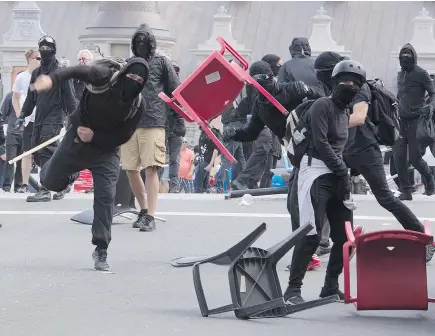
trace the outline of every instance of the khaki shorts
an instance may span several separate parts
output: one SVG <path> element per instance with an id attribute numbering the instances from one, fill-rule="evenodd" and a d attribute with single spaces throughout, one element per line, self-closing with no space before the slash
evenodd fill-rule
<path id="1" fill-rule="evenodd" d="M 139 171 L 142 169 L 153 166 L 162 167 L 165 163 L 166 158 L 165 135 L 165 128 L 138 128 L 129 141 L 121 146 L 121 162 L 123 170 L 135 170 Z"/>

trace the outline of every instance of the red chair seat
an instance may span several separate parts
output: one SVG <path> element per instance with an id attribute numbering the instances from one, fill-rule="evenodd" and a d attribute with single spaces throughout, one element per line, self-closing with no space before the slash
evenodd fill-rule
<path id="1" fill-rule="evenodd" d="M 425 258 L 425 246 L 433 241 L 433 237 L 427 234 L 404 230 L 393 230 L 373 232 L 362 234 L 355 238 L 351 233 L 350 223 L 346 223 L 349 241 L 343 246 L 344 259 L 345 303 L 355 303 L 357 310 L 428 310 L 428 302 L 434 302 L 428 297 L 426 263 Z M 354 247 L 356 251 L 357 287 L 357 297 L 350 297 L 349 247 Z"/>

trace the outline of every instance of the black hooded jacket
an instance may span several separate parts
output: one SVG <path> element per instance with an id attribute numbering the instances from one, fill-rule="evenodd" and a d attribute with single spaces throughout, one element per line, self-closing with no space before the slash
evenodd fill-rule
<path id="1" fill-rule="evenodd" d="M 63 124 L 66 115 L 70 115 L 76 110 L 78 102 L 76 101 L 74 93 L 73 84 L 71 80 L 63 81 L 63 82 L 57 87 L 45 92 L 39 92 L 28 90 L 27 96 L 22 108 L 20 116 L 23 118 L 31 115 L 36 106 L 36 110 L 34 126 Z M 50 64 L 46 66 L 41 66 L 33 71 L 31 77 L 30 84 L 34 83 L 40 74 L 49 75 L 61 68 L 59 62 L 54 57 L 54 61 Z"/>
<path id="2" fill-rule="evenodd" d="M 419 117 L 421 113 L 421 109 L 425 103 L 425 93 L 427 92 L 430 98 L 431 105 L 435 105 L 435 90 L 431 79 L 427 71 L 417 65 L 417 54 L 412 44 L 406 43 L 401 50 L 401 54 L 404 49 L 410 50 L 413 55 L 415 67 L 410 72 L 402 70 L 398 74 L 397 82 L 398 86 L 399 114 L 401 119 L 414 119 Z"/>
<path id="3" fill-rule="evenodd" d="M 166 128 L 169 109 L 168 105 L 157 95 L 161 92 L 164 92 L 168 97 L 172 97 L 172 92 L 180 85 L 180 81 L 171 62 L 167 57 L 160 55 L 156 55 L 148 63 L 150 69 L 148 80 L 142 92 L 146 102 L 146 112 L 142 117 L 137 128 Z M 146 33 L 147 26 L 141 26 L 136 31 L 132 38 L 132 44 L 136 35 L 140 33 Z"/>
<path id="4" fill-rule="evenodd" d="M 299 38 L 294 38 L 289 48 L 290 53 L 292 58 L 283 64 L 278 73 L 278 82 L 291 82 L 299 80 L 303 81 L 306 85 L 310 87 L 317 97 L 321 97 L 325 96 L 323 85 L 317 78 L 314 67 L 314 62 L 311 56 L 311 49 L 307 38 L 303 37 L 297 37 Z M 303 101 L 299 101 L 294 107 L 298 106 Z"/>
<path id="5" fill-rule="evenodd" d="M 127 142 L 134 133 L 141 118 L 145 111 L 145 103 L 143 97 L 135 115 L 129 118 L 127 118 L 135 103 L 133 102 L 123 102 L 121 99 L 121 93 L 119 88 L 115 86 L 102 93 L 94 94 L 85 88 L 80 101 L 79 106 L 73 114 L 69 116 L 71 127 L 85 126 L 93 130 L 94 134 L 91 144 L 99 148 L 111 150 Z M 103 86 L 109 83 L 112 78 L 113 71 L 107 67 L 104 67 L 100 65 L 88 66 L 79 65 L 79 66 L 63 68 L 51 74 L 50 76 L 53 82 L 53 91 L 64 82 L 72 78 L 79 80 L 97 87 Z"/>

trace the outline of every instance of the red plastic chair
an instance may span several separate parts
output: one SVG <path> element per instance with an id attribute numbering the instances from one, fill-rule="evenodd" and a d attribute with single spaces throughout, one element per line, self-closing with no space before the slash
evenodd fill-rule
<path id="1" fill-rule="evenodd" d="M 346 222 L 346 232 L 348 240 L 343 247 L 344 277 L 344 301 L 348 304 L 353 302 L 358 310 L 428 310 L 428 302 L 435 302 L 435 299 L 428 298 L 426 263 L 425 258 L 425 249 L 426 245 L 433 242 L 433 238 L 430 233 L 428 222 L 425 220 L 425 234 L 407 230 L 391 230 L 366 233 L 355 237 L 350 222 Z M 350 254 L 352 250 L 356 250 L 357 286 L 357 297 L 352 297 L 350 293 Z"/>
<path id="2" fill-rule="evenodd" d="M 221 37 L 217 37 L 217 41 L 221 44 L 221 51 L 213 51 L 211 55 L 181 84 L 173 91 L 171 99 L 163 91 L 158 96 L 163 100 L 174 110 L 189 122 L 197 122 L 219 149 L 228 159 L 233 164 L 236 160 L 226 149 L 208 127 L 207 122 L 219 116 L 236 98 L 240 93 L 246 83 L 253 85 L 260 92 L 283 113 L 288 114 L 285 108 L 272 96 L 257 83 L 246 71 L 248 68 L 248 62 L 237 52 Z M 226 50 L 234 56 L 241 65 L 235 62 L 230 62 L 223 56 Z"/>

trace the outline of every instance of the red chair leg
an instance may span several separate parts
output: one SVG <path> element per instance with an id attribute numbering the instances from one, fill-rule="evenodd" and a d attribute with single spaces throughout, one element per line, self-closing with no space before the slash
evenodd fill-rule
<path id="1" fill-rule="evenodd" d="M 343 266 L 344 288 L 344 302 L 347 304 L 352 303 L 352 298 L 350 294 L 350 263 L 349 252 L 351 248 L 354 248 L 353 244 L 349 241 L 343 245 Z"/>

